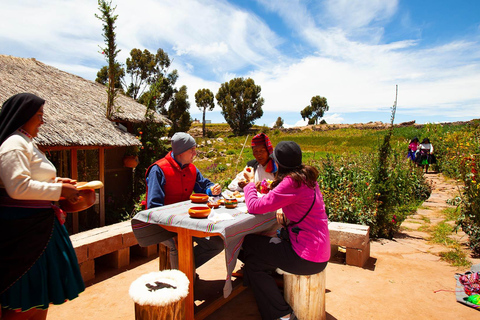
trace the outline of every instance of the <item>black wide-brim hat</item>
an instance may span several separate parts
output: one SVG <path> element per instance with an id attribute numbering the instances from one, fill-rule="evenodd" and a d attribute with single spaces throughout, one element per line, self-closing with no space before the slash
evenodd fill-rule
<path id="1" fill-rule="evenodd" d="M 278 165 L 283 168 L 288 169 L 294 169 L 302 165 L 302 152 L 300 146 L 296 142 L 292 141 L 283 141 L 278 143 L 274 149 L 274 151 L 271 156 Z"/>

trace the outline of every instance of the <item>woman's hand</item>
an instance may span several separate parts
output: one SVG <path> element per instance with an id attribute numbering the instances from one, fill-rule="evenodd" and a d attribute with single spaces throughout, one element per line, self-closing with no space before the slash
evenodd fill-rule
<path id="1" fill-rule="evenodd" d="M 70 202 L 73 204 L 77 203 L 79 200 L 79 192 L 76 187 L 72 184 L 68 183 L 63 183 L 62 186 L 61 196 L 65 198 Z"/>
<path id="2" fill-rule="evenodd" d="M 212 195 L 219 195 L 221 192 L 221 187 L 218 183 L 216 184 L 210 188 L 212 193 Z"/>
<path id="3" fill-rule="evenodd" d="M 78 181 L 73 179 L 67 178 L 57 178 L 57 182 L 65 183 L 70 184 L 71 184 L 75 185 L 77 182 Z"/>
<path id="4" fill-rule="evenodd" d="M 244 176 L 246 180 L 246 184 L 247 184 L 254 181 L 254 174 L 252 170 L 252 172 L 244 171 Z"/>

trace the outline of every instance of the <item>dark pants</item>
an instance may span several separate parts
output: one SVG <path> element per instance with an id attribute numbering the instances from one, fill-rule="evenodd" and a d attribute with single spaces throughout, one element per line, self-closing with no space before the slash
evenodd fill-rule
<path id="1" fill-rule="evenodd" d="M 213 236 L 208 239 L 206 238 L 201 238 L 193 237 L 193 239 L 197 244 L 193 249 L 194 253 L 195 267 L 197 268 L 199 267 L 223 251 L 224 247 L 223 239 L 219 236 Z M 169 238 L 171 239 L 166 240 L 161 243 L 168 247 L 170 252 L 170 269 L 178 269 L 178 252 L 176 244 L 174 238 Z"/>
<path id="2" fill-rule="evenodd" d="M 224 244 L 223 239 L 219 236 L 213 236 L 209 238 L 210 239 L 193 237 L 193 239 L 197 244 L 192 251 L 194 251 L 195 267 L 197 268 L 199 267 L 224 250 Z"/>
<path id="3" fill-rule="evenodd" d="M 245 263 L 244 270 L 244 285 L 251 286 L 261 315 L 263 320 L 269 320 L 276 319 L 292 312 L 292 310 L 285 300 L 272 275 L 277 268 L 293 274 L 304 275 L 309 275 L 321 272 L 326 266 L 328 262 L 318 263 L 305 260 L 298 256 L 291 246 L 289 242 L 283 241 L 276 243 L 272 242 L 273 239 L 278 240 L 278 238 L 273 238 L 254 234 L 246 235 L 243 245 L 243 250 L 240 252 L 239 259 Z"/>

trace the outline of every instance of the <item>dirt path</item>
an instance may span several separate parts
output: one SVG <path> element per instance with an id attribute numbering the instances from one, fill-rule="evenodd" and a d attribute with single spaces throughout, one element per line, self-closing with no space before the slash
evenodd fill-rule
<path id="1" fill-rule="evenodd" d="M 446 199 L 454 197 L 458 192 L 454 182 L 445 180 L 440 174 L 428 174 L 427 178 L 433 185 L 432 195 L 417 212 L 403 223 L 401 231 L 393 240 L 385 240 L 373 241 L 371 245 L 371 257 L 365 268 L 352 267 L 339 263 L 330 263 L 327 268 L 326 299 L 327 319 L 474 319 L 480 317 L 480 312 L 455 301 L 455 273 L 466 271 L 470 268 L 454 268 L 439 258 L 438 253 L 449 249 L 444 246 L 429 243 L 429 228 L 445 219 L 443 211 L 447 206 Z M 48 319 L 69 319 L 73 320 L 88 319 L 134 319 L 133 303 L 128 295 L 129 284 L 141 275 L 158 269 L 158 261 L 154 260 L 136 266 L 132 266 L 123 272 L 92 285 L 77 299 L 59 306 L 51 306 Z M 260 319 L 252 291 L 248 289 L 206 319 L 208 320 Z M 197 270 L 200 275 L 200 281 L 207 283 L 222 283 L 214 280 L 224 278 L 224 256 L 220 255 Z M 461 232 L 454 237 L 461 243 L 466 243 L 466 236 Z M 470 259 L 473 264 L 480 263 L 480 259 Z"/>

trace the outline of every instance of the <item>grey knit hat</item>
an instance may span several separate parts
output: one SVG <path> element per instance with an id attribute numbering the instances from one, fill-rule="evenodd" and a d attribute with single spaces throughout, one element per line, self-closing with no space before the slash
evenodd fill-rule
<path id="1" fill-rule="evenodd" d="M 196 146 L 196 142 L 192 136 L 186 133 L 182 132 L 178 132 L 173 135 L 173 136 L 171 140 L 172 147 L 172 151 L 174 155 L 179 155 L 188 150 Z"/>

